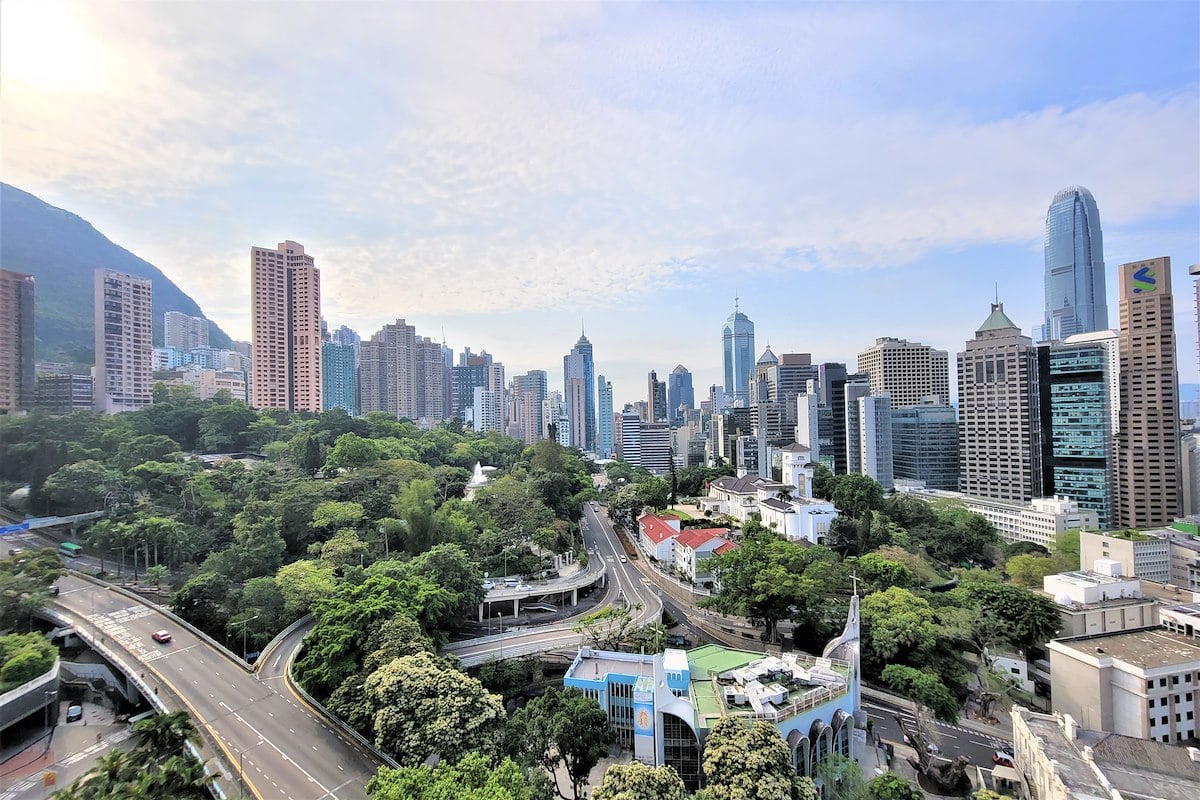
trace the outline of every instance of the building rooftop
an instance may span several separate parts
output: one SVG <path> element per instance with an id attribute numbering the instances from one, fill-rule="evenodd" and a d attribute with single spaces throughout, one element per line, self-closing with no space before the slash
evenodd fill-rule
<path id="1" fill-rule="evenodd" d="M 1081 570 L 1056 574 L 1059 579 L 1077 586 L 1084 586 L 1107 585 L 1132 581 L 1136 582 L 1138 579 L 1134 577 L 1118 576 L 1110 576 L 1087 570 Z"/>
<path id="2" fill-rule="evenodd" d="M 654 655 L 631 654 L 597 650 L 590 648 L 581 648 L 576 664 L 569 674 L 578 678 L 596 680 L 603 680 L 607 674 L 618 674 L 654 678 Z"/>
<path id="3" fill-rule="evenodd" d="M 1159 628 L 1148 628 L 1138 630 L 1092 636 L 1084 636 L 1055 640 L 1054 643 L 1083 655 L 1095 658 L 1112 658 L 1144 670 L 1166 667 L 1188 662 L 1200 662 L 1200 642 L 1178 633 Z"/>
<path id="4" fill-rule="evenodd" d="M 1066 722 L 1058 715 L 1036 714 L 1023 709 L 1014 709 L 1014 714 L 1019 713 L 1033 735 L 1038 738 L 1045 756 L 1054 763 L 1055 773 L 1074 799 L 1108 798 L 1112 796 L 1111 787 L 1130 800 L 1137 798 L 1160 800 L 1193 800 L 1200 777 L 1200 765 L 1193 757 L 1195 749 L 1104 732 L 1074 728 L 1074 740 L 1064 728 Z M 1091 749 L 1090 760 L 1085 751 Z"/>
<path id="5" fill-rule="evenodd" d="M 708 542 L 722 537 L 728 534 L 728 530 L 724 528 L 711 528 L 697 529 L 693 528 L 681 532 L 676 538 L 676 542 L 682 546 L 694 549 L 703 545 Z"/>
<path id="6" fill-rule="evenodd" d="M 656 544 L 662 542 L 678 533 L 675 529 L 670 526 L 666 521 L 661 518 L 651 514 L 645 514 L 639 520 L 643 532 L 646 537 Z"/>
<path id="7" fill-rule="evenodd" d="M 1002 303 L 993 303 L 990 315 L 979 328 L 978 332 L 1003 330 L 1010 329 L 1015 329 L 1019 330 L 1019 328 L 1004 312 Z"/>

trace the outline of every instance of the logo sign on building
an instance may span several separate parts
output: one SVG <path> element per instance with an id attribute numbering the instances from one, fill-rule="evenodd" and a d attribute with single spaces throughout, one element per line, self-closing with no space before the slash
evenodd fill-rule
<path id="1" fill-rule="evenodd" d="M 1153 292 L 1157 289 L 1157 276 L 1153 269 L 1149 267 L 1142 267 L 1134 272 L 1132 281 L 1134 294 L 1145 294 Z"/>

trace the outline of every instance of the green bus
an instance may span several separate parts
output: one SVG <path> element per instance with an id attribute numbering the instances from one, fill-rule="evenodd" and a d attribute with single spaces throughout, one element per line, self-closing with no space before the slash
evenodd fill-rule
<path id="1" fill-rule="evenodd" d="M 59 545 L 58 552 L 61 556 L 72 558 L 82 555 L 83 549 L 80 545 L 70 542 L 64 542 Z"/>

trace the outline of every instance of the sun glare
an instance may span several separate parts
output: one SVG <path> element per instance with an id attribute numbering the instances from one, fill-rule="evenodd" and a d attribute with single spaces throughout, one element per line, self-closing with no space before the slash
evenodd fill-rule
<path id="1" fill-rule="evenodd" d="M 99 86 L 103 79 L 103 58 L 99 47 L 85 31 L 77 17 L 73 4 L 47 1 L 6 0 L 0 7 L 0 71 L 6 80 L 18 80 L 41 89 L 64 91 L 85 91 Z"/>

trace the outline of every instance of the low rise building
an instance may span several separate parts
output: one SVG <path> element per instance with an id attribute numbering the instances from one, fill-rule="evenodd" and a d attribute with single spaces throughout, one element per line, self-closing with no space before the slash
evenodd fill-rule
<path id="1" fill-rule="evenodd" d="M 1012 710 L 1014 768 L 997 767 L 992 776 L 998 780 L 1010 779 L 1018 785 L 1021 800 L 1121 800 L 1125 798 L 1145 800 L 1194 800 L 1200 780 L 1200 751 L 1103 731 L 1082 729 L 1071 714 L 1039 714 L 1015 705 Z"/>
<path id="2" fill-rule="evenodd" d="M 641 550 L 649 557 L 669 565 L 673 563 L 674 557 L 674 538 L 680 531 L 680 522 L 677 518 L 666 515 L 658 516 L 651 514 L 645 514 L 638 519 L 638 543 Z"/>
<path id="3" fill-rule="evenodd" d="M 673 563 L 678 572 L 695 585 L 711 578 L 705 564 L 721 548 L 727 544 L 732 544 L 728 538 L 728 530 L 724 528 L 693 528 L 682 531 L 673 538 Z"/>
<path id="4" fill-rule="evenodd" d="M 774 497 L 760 500 L 758 504 L 762 524 L 794 541 L 803 541 L 812 544 L 823 544 L 833 520 L 837 518 L 838 512 L 833 503 L 808 497 L 790 498 L 785 500 Z"/>
<path id="5" fill-rule="evenodd" d="M 1080 554 L 1081 564 L 1088 564 L 1098 560 L 1110 560 L 1120 563 L 1123 574 L 1169 584 L 1171 576 L 1171 544 L 1168 539 L 1151 535 L 1149 531 L 1114 531 L 1110 532 L 1083 532 L 1080 536 Z"/>
<path id="6" fill-rule="evenodd" d="M 1112 633 L 1149 627 L 1159 624 L 1158 604 L 1153 597 L 1143 596 L 1141 579 L 1120 576 L 1119 571 L 1109 568 L 1109 574 L 1090 570 L 1075 571 L 1046 576 L 1043 580 L 1043 591 L 1058 604 L 1063 623 L 1061 634 L 1065 637 Z M 1102 569 L 1105 562 L 1098 562 Z"/>
<path id="7" fill-rule="evenodd" d="M 94 378 L 89 374 L 39 374 L 36 379 L 36 408 L 52 415 L 62 415 L 91 410 L 94 405 Z"/>
<path id="8" fill-rule="evenodd" d="M 1200 639 L 1167 627 L 1154 627 L 1116 633 L 1082 636 L 1053 640 L 1047 644 L 1050 660 L 1053 710 L 1081 720 L 1087 727 L 1137 738 L 1176 743 L 1193 739 L 1197 731 L 1197 715 L 1200 711 Z"/>
<path id="9" fill-rule="evenodd" d="M 858 652 L 858 597 L 854 597 L 844 633 L 828 645 L 822 658 L 793 652 L 775 656 L 708 645 L 687 651 L 668 649 L 660 654 L 631 654 L 581 648 L 565 676 L 564 685 L 578 689 L 595 700 L 607 714 L 620 746 L 632 749 L 634 758 L 642 763 L 672 766 L 691 790 L 699 789 L 704 745 L 711 728 L 721 719 L 762 720 L 773 725 L 788 745 L 797 773 L 811 776 L 817 763 L 833 752 L 852 758 L 865 743 L 865 718 L 861 711 Z"/>
<path id="10" fill-rule="evenodd" d="M 711 482 L 708 496 L 700 500 L 701 508 L 708 511 L 725 514 L 741 522 L 748 521 L 753 513 L 760 513 L 759 503 L 763 500 L 778 497 L 780 492 L 790 488 L 786 485 L 777 481 L 759 477 L 721 477 Z"/>
<path id="11" fill-rule="evenodd" d="M 918 482 L 897 480 L 896 486 L 897 491 L 928 499 L 940 499 L 953 501 L 982 516 L 994 526 L 1003 540 L 1009 543 L 1027 541 L 1048 547 L 1058 534 L 1073 529 L 1098 530 L 1099 522 L 1097 512 L 1081 508 L 1079 504 L 1066 497 L 1036 498 L 1028 502 L 978 497 L 955 492 L 927 489 Z"/>

